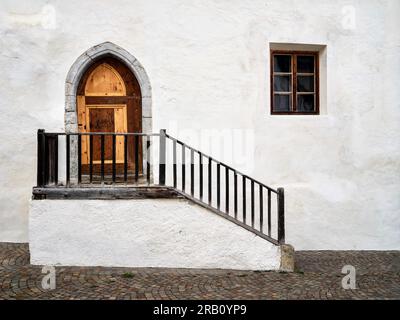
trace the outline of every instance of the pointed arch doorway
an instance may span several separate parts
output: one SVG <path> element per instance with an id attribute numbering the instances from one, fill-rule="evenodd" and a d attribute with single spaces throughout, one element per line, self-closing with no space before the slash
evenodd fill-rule
<path id="1" fill-rule="evenodd" d="M 69 133 L 97 131 L 108 132 L 140 132 L 146 134 L 152 134 L 152 98 L 149 78 L 144 68 L 138 60 L 126 50 L 110 42 L 104 42 L 89 49 L 80 56 L 71 67 L 66 78 L 65 117 L 65 131 Z M 71 140 L 71 181 L 77 181 L 78 169 L 78 144 L 72 135 Z M 140 157 L 137 163 L 141 174 L 147 174 L 147 162 L 152 160 L 146 158 L 150 155 L 146 151 L 146 144 L 140 139 L 139 151 Z M 134 149 L 135 144 L 128 141 L 129 163 L 129 171 L 134 170 L 135 166 Z M 83 149 L 81 155 L 83 174 L 86 170 L 85 164 L 90 158 L 85 154 Z M 121 140 L 117 152 L 117 166 L 121 159 L 121 150 L 124 146 Z M 106 157 L 106 171 L 108 169 L 109 153 Z M 82 145 L 82 149 L 90 147 L 90 143 L 86 142 L 86 146 Z M 94 154 L 93 159 L 95 164 L 99 155 Z M 149 175 L 152 180 L 151 165 Z"/>
<path id="2" fill-rule="evenodd" d="M 141 95 L 140 86 L 134 75 L 123 63 L 112 57 L 107 57 L 98 60 L 90 66 L 81 79 L 77 92 L 78 131 L 83 133 L 94 132 L 126 133 L 131 132 L 142 133 Z M 128 172 L 134 172 L 137 165 L 140 173 L 142 173 L 142 141 L 139 139 L 139 146 L 135 145 L 133 136 L 128 136 L 127 145 Z M 121 174 L 124 169 L 124 136 L 116 136 L 116 172 Z M 111 173 L 113 140 L 111 135 L 105 137 L 104 147 L 105 173 Z M 92 159 L 95 172 L 100 172 L 101 154 L 100 155 L 101 136 L 92 136 L 93 148 Z M 87 174 L 89 170 L 90 156 L 90 140 L 87 135 L 82 142 L 82 173 Z M 136 164 L 134 155 L 138 146 L 139 160 Z"/>

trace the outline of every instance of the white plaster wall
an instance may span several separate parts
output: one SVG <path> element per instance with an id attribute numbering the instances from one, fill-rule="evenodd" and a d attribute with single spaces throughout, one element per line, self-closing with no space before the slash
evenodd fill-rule
<path id="1" fill-rule="evenodd" d="M 1 0 L 0 25 L 0 137 L 0 241 L 28 241 L 28 202 L 32 186 L 35 182 L 35 133 L 38 128 L 62 131 L 64 124 L 64 81 L 70 66 L 81 53 L 99 43 L 110 41 L 126 49 L 138 59 L 147 70 L 153 89 L 153 129 L 165 128 L 172 134 L 198 146 L 200 134 L 208 129 L 225 129 L 232 145 L 231 131 L 250 133 L 250 147 L 233 157 L 222 153 L 216 138 L 203 141 L 202 148 L 218 157 L 223 156 L 236 167 L 247 161 L 247 165 L 240 168 L 267 184 L 285 187 L 287 203 L 287 241 L 297 249 L 400 249 L 400 92 L 398 86 L 400 78 L 400 45 L 400 2 L 396 0 L 337 1 L 323 0 L 253 0 L 157 1 L 153 0 L 77 1 L 23 1 Z M 270 116 L 269 111 L 269 43 L 313 44 L 326 46 L 326 103 L 320 116 Z M 349 12 L 355 14 L 355 25 L 347 19 Z M 48 12 L 55 12 L 55 19 L 42 19 L 49 16 Z M 235 150 L 240 149 L 235 139 Z"/>
<path id="2" fill-rule="evenodd" d="M 280 248 L 244 229 L 204 209 L 185 200 L 170 199 L 154 200 L 36 200 L 31 202 L 30 213 L 29 243 L 32 264 L 45 265 L 112 266 L 149 267 L 203 268 L 245 269 L 256 270 L 277 270 L 280 265 Z"/>

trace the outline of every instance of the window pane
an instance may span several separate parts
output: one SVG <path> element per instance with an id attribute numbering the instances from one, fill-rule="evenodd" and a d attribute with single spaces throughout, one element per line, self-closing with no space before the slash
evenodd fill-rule
<path id="1" fill-rule="evenodd" d="M 298 76 L 297 79 L 297 91 L 300 92 L 314 92 L 314 76 Z"/>
<path id="2" fill-rule="evenodd" d="M 289 55 L 274 55 L 274 72 L 291 72 L 291 56 Z"/>
<path id="3" fill-rule="evenodd" d="M 291 92 L 291 76 L 274 76 L 274 91 L 283 92 Z"/>
<path id="4" fill-rule="evenodd" d="M 314 56 L 297 56 L 297 72 L 300 73 L 313 73 L 314 71 Z"/>
<path id="5" fill-rule="evenodd" d="M 314 95 L 312 94 L 308 94 L 304 95 L 297 95 L 297 111 L 300 112 L 313 112 L 314 110 Z"/>
<path id="6" fill-rule="evenodd" d="M 274 102 L 273 111 L 278 112 L 286 112 L 290 111 L 291 101 L 291 95 L 285 95 L 275 94 L 274 97 Z"/>

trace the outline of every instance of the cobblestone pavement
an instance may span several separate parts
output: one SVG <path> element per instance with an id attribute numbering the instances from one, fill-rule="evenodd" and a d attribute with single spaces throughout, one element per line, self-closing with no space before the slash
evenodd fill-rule
<path id="1" fill-rule="evenodd" d="M 49 291 L 41 288 L 42 275 L 40 266 L 29 265 L 29 252 L 27 244 L 0 243 L 0 299 L 400 299 L 400 251 L 296 251 L 296 272 L 292 273 L 221 270 L 144 268 L 67 267 L 56 267 L 56 289 Z M 341 286 L 341 269 L 346 263 L 356 267 L 357 290 L 344 290 Z"/>

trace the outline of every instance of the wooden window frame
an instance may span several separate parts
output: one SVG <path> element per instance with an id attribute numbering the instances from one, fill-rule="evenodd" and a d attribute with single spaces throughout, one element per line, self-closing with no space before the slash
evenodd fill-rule
<path id="1" fill-rule="evenodd" d="M 270 55 L 270 111 L 271 115 L 320 115 L 319 104 L 319 51 L 304 51 L 282 50 L 271 50 Z M 314 84 L 315 106 L 314 111 L 310 112 L 300 112 L 296 111 L 297 105 L 297 55 L 311 56 L 309 55 L 314 56 L 314 63 L 315 61 L 313 76 L 314 74 Z M 290 71 L 292 82 L 291 80 L 292 90 L 291 92 L 292 96 L 292 103 L 289 111 L 274 111 L 274 55 L 278 54 L 287 55 L 291 55 L 291 73 Z"/>

